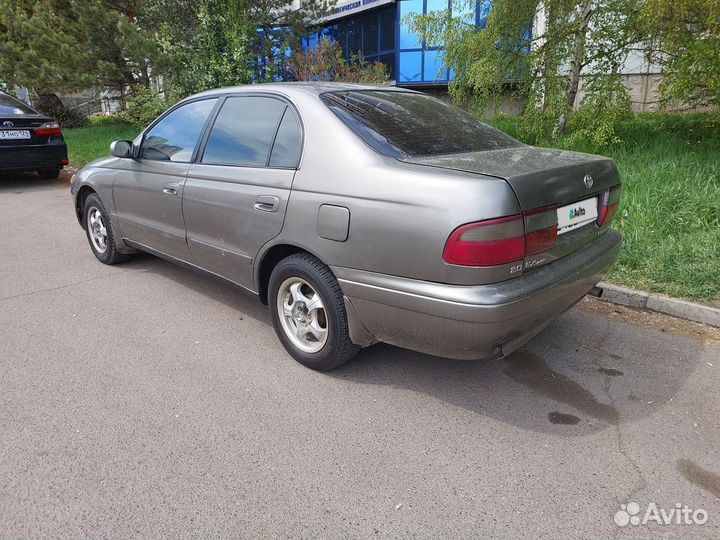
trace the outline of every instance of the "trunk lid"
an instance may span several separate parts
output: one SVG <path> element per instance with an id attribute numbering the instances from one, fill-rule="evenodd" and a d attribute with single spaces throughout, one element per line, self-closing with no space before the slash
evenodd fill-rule
<path id="1" fill-rule="evenodd" d="M 402 160 L 407 162 L 492 176 L 504 179 L 509 183 L 516 195 L 523 211 L 551 205 L 560 206 L 595 196 L 620 183 L 618 171 L 613 160 L 604 157 L 562 150 L 524 146 L 506 149 L 431 156 L 412 156 Z M 592 185 L 588 188 L 584 180 L 587 174 L 592 177 Z"/>
<path id="2" fill-rule="evenodd" d="M 562 150 L 523 146 L 515 148 L 443 155 L 412 157 L 402 160 L 417 164 L 463 171 L 501 178 L 507 181 L 513 190 L 524 213 L 550 206 L 556 206 L 558 234 L 555 245 L 547 251 L 524 256 L 522 273 L 538 268 L 566 256 L 592 241 L 608 229 L 598 226 L 593 216 L 603 193 L 620 183 L 619 175 L 613 160 L 604 157 Z M 561 228 L 578 210 L 582 208 L 580 216 L 588 214 L 589 219 L 579 221 L 576 227 Z M 525 218 L 526 234 L 529 221 Z M 585 179 L 589 175 L 592 181 Z"/>

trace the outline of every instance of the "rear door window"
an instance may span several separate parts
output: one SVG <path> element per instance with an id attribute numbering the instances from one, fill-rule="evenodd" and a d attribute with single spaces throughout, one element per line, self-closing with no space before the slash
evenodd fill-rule
<path id="1" fill-rule="evenodd" d="M 286 109 L 279 127 L 272 149 L 271 157 L 269 163 L 271 167 L 290 168 L 294 168 L 298 166 L 301 150 L 301 137 L 300 126 L 296 116 L 292 108 L 288 106 Z"/>
<path id="2" fill-rule="evenodd" d="M 178 162 L 190 162 L 196 145 L 211 112 L 217 101 L 217 97 L 193 102 L 180 106 L 163 118 L 147 132 L 141 147 L 140 155 L 144 159 Z"/>
<path id="3" fill-rule="evenodd" d="M 254 96 L 240 97 L 230 97 L 225 101 L 210 132 L 201 161 L 205 164 L 230 165 L 253 167 L 267 167 L 271 162 L 271 153 L 276 136 L 281 130 L 283 142 L 291 138 L 287 132 L 291 129 L 282 122 L 288 105 L 284 101 L 270 97 Z M 277 147 L 276 163 L 287 163 L 288 159 L 285 142 Z M 289 119 L 293 116 L 288 114 Z"/>

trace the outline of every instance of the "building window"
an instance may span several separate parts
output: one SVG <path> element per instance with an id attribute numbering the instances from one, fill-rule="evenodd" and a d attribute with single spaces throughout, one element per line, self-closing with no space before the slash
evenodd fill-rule
<path id="1" fill-rule="evenodd" d="M 379 27 L 378 17 L 374 14 L 365 15 L 361 20 L 362 26 L 362 54 L 370 57 L 378 55 Z"/>
<path id="2" fill-rule="evenodd" d="M 443 57 L 444 51 L 436 49 L 437 50 L 428 50 L 424 51 L 423 80 L 427 82 L 439 80 L 446 81 L 448 80 L 447 70 L 443 66 Z"/>
<path id="3" fill-rule="evenodd" d="M 422 49 L 422 43 L 417 35 L 411 31 L 404 19 L 409 15 L 421 15 L 424 13 L 423 8 L 423 0 L 400 0 L 398 4 L 399 32 L 399 50 L 416 49 Z"/>
<path id="4" fill-rule="evenodd" d="M 480 28 L 486 28 L 488 18 L 492 4 L 490 0 L 480 0 L 478 3 L 476 25 Z"/>
<path id="5" fill-rule="evenodd" d="M 379 17 L 379 32 L 380 36 L 379 51 L 386 51 L 395 50 L 395 9 L 392 8 L 380 10 Z"/>
<path id="6" fill-rule="evenodd" d="M 400 83 L 419 82 L 423 82 L 422 55 L 421 49 L 416 51 L 403 51 L 399 52 L 399 70 L 397 82 Z"/>
<path id="7" fill-rule="evenodd" d="M 445 10 L 453 10 L 453 0 L 398 0 L 398 28 L 399 36 L 398 67 L 399 71 L 397 81 L 400 85 L 429 84 L 446 83 L 454 78 L 454 73 L 445 69 L 442 64 L 444 52 L 444 47 L 428 47 L 428 43 L 423 43 L 419 36 L 410 31 L 409 27 L 403 20 L 409 14 L 420 15 Z M 486 27 L 488 15 L 492 5 L 492 0 L 478 0 L 468 13 L 453 13 L 461 16 L 470 24 L 482 28 Z M 459 9 L 466 9 L 467 5 L 466 1 L 457 2 Z"/>
<path id="8" fill-rule="evenodd" d="M 374 9 L 353 17 L 349 17 L 325 26 L 319 34 L 315 33 L 305 36 L 302 40 L 302 45 L 305 52 L 309 49 L 316 47 L 319 39 L 326 38 L 338 42 L 347 61 L 360 57 L 369 62 L 380 62 L 387 65 L 391 80 L 395 78 L 395 5 L 389 5 L 378 9 Z"/>
<path id="9" fill-rule="evenodd" d="M 443 48 L 430 48 L 421 40 L 419 35 L 412 32 L 405 20 L 406 15 L 421 15 L 451 9 L 451 2 L 447 0 L 399 0 L 398 4 L 399 30 L 400 35 L 399 46 L 399 76 L 397 80 L 398 84 L 412 84 L 445 83 L 449 81 L 448 71 L 442 67 Z"/>

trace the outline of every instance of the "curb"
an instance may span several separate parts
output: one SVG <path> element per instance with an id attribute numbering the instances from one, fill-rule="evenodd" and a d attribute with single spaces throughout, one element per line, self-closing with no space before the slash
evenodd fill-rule
<path id="1" fill-rule="evenodd" d="M 649 293 L 604 282 L 600 282 L 590 295 L 603 301 L 626 306 L 645 309 L 713 326 L 720 327 L 720 309 L 710 306 L 695 303 L 659 294 Z"/>

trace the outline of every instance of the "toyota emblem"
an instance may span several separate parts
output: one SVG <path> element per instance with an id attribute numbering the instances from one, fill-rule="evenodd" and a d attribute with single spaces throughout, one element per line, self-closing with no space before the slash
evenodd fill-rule
<path id="1" fill-rule="evenodd" d="M 588 190 L 589 189 L 592 188 L 594 183 L 594 180 L 592 176 L 588 174 L 589 175 L 585 175 L 583 180 L 584 184 Z"/>
<path id="2" fill-rule="evenodd" d="M 5 127 L 9 128 L 14 126 L 14 123 L 11 121 L 7 120 L 2 123 L 3 127 Z"/>

